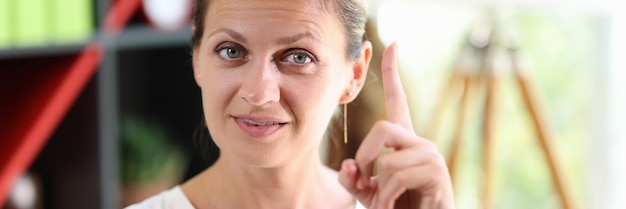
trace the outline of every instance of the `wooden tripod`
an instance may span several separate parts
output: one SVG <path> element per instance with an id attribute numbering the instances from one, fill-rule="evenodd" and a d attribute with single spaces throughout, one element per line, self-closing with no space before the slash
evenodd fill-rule
<path id="1" fill-rule="evenodd" d="M 481 201 L 481 208 L 490 209 L 493 201 L 493 186 L 495 150 L 497 123 L 496 119 L 499 112 L 499 95 L 498 90 L 502 77 L 494 67 L 496 51 L 505 54 L 516 82 L 520 89 L 523 101 L 530 114 L 534 128 L 538 137 L 538 141 L 547 161 L 555 188 L 559 195 L 559 200 L 564 209 L 578 209 L 572 202 L 570 191 L 564 181 L 560 166 L 556 158 L 551 144 L 553 137 L 543 110 L 536 95 L 536 91 L 531 81 L 524 73 L 525 66 L 520 61 L 516 46 L 497 47 L 493 43 L 492 29 L 487 36 L 480 37 L 470 34 L 470 38 L 461 54 L 456 68 L 450 77 L 435 112 L 433 123 L 429 137 L 435 140 L 439 131 L 439 125 L 441 124 L 446 102 L 453 97 L 458 98 L 458 115 L 447 158 L 450 174 L 453 179 L 456 171 L 458 155 L 461 148 L 461 139 L 463 138 L 464 122 L 470 106 L 470 99 L 477 98 L 484 98 L 482 102 L 483 112 L 482 120 L 483 146 Z M 468 62 L 474 60 L 473 64 Z"/>

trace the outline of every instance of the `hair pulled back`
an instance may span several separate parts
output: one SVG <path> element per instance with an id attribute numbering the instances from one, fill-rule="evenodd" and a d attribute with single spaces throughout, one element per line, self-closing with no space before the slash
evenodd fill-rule
<path id="1" fill-rule="evenodd" d="M 343 33 L 347 44 L 345 55 L 348 60 L 356 60 L 359 56 L 361 44 L 364 40 L 365 26 L 367 19 L 367 9 L 363 0 L 322 0 L 324 5 L 330 5 L 334 10 L 343 27 Z M 200 153 L 206 162 L 211 165 L 216 161 L 219 156 L 219 149 L 210 137 L 204 119 L 194 134 L 193 144 Z M 210 0 L 195 0 L 192 28 L 192 34 L 190 46 L 192 50 L 197 49 L 200 45 L 204 34 L 205 18 L 210 4 Z M 339 114 L 335 114 L 327 132 L 327 136 L 331 142 L 331 150 L 346 150 L 335 146 L 342 146 L 343 129 L 337 126 L 342 119 Z M 330 161 L 341 160 L 331 157 Z M 337 164 L 337 162 L 329 162 L 329 164 Z"/>

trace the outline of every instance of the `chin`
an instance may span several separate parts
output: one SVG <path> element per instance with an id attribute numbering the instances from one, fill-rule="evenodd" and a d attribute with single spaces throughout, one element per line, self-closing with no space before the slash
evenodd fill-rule
<path id="1" fill-rule="evenodd" d="M 285 151 L 278 151 L 278 153 L 275 152 L 271 153 L 267 150 L 262 151 L 253 151 L 245 153 L 240 154 L 237 158 L 239 162 L 246 166 L 250 167 L 263 168 L 272 168 L 281 167 L 287 164 L 294 159 L 294 156 L 287 156 Z"/>
<path id="2" fill-rule="evenodd" d="M 229 162 L 251 167 L 268 168 L 279 167 L 287 163 L 295 158 L 293 150 L 293 145 L 281 140 L 273 140 L 270 142 L 254 142 L 247 140 L 234 140 L 224 143 L 220 147 L 222 157 L 229 158 Z"/>
<path id="3" fill-rule="evenodd" d="M 216 144 L 220 147 L 222 155 L 229 158 L 229 162 L 238 164 L 243 166 L 261 168 L 273 168 L 282 167 L 300 159 L 306 158 L 309 154 L 319 156 L 319 145 L 320 141 L 313 140 L 309 138 L 295 136 L 287 126 L 277 131 L 273 135 L 260 138 L 255 138 L 240 132 L 238 133 L 239 129 L 228 129 L 221 133 L 226 134 L 219 138 L 228 140 L 215 140 Z M 297 137 L 299 140 L 292 140 Z"/>
<path id="4" fill-rule="evenodd" d="M 242 165 L 251 167 L 262 168 L 276 168 L 283 167 L 298 161 L 310 161 L 310 158 L 315 158 L 315 160 L 319 160 L 319 150 L 314 143 L 308 144 L 299 144 L 292 141 L 287 141 L 279 140 L 279 142 L 266 144 L 267 143 L 257 144 L 256 143 L 250 144 L 246 143 L 245 145 L 232 147 L 230 148 L 236 148 L 230 151 L 232 158 Z M 309 162 L 301 162 L 304 163 L 311 163 Z"/>

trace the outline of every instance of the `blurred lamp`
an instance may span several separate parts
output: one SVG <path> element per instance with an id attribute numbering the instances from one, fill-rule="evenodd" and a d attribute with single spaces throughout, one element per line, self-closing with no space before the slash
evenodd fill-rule
<path id="1" fill-rule="evenodd" d="M 9 197 L 8 202 L 9 208 L 24 209 L 30 209 L 35 208 L 36 203 L 37 199 L 37 187 L 34 179 L 28 173 L 18 179 L 14 184 Z"/>
<path id="2" fill-rule="evenodd" d="M 193 0 L 142 0 L 142 8 L 150 24 L 159 29 L 165 31 L 174 31 L 179 30 L 187 26 L 191 19 L 192 12 L 193 8 Z"/>

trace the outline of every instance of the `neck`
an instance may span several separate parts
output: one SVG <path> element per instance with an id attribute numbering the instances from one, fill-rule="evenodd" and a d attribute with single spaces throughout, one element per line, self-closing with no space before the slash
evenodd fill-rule
<path id="1" fill-rule="evenodd" d="M 269 168 L 251 167 L 231 162 L 225 162 L 229 159 L 225 159 L 217 164 L 216 170 L 220 171 L 222 175 L 227 175 L 231 177 L 228 182 L 235 183 L 238 189 L 250 189 L 248 190 L 236 190 L 239 191 L 258 191 L 260 196 L 275 196 L 286 195 L 293 199 L 295 195 L 305 192 L 313 185 L 321 185 L 318 183 L 323 182 L 322 171 L 323 173 L 323 166 L 319 160 L 312 157 L 307 157 L 300 160 L 294 160 L 283 165 L 276 167 Z M 271 192 L 266 192 L 263 190 L 274 190 Z"/>
<path id="2" fill-rule="evenodd" d="M 211 191 L 220 191 L 219 197 L 213 196 L 223 203 L 234 204 L 227 208 L 329 208 L 327 207 L 319 207 L 321 203 L 325 203 L 324 199 L 336 189 L 328 182 L 337 182 L 336 178 L 330 170 L 324 166 L 320 160 L 318 150 L 300 156 L 300 159 L 294 159 L 280 166 L 269 168 L 252 167 L 235 162 L 226 155 L 222 156 L 207 172 L 205 184 L 211 187 Z"/>

